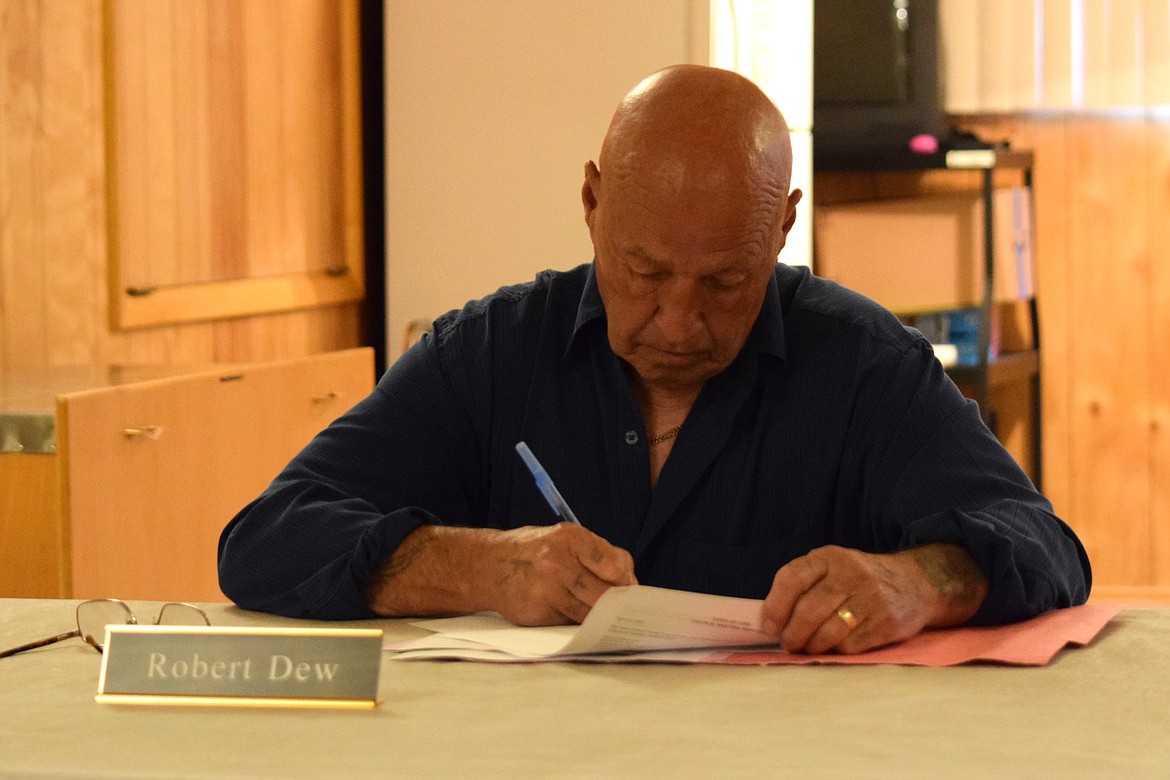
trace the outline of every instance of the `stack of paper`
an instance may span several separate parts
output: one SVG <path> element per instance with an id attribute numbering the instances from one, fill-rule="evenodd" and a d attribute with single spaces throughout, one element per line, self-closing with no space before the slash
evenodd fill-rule
<path id="1" fill-rule="evenodd" d="M 647 586 L 613 587 L 602 596 L 581 626 L 517 627 L 495 614 L 482 614 L 413 623 L 434 633 L 422 638 L 389 644 L 386 648 L 399 660 L 452 659 L 506 662 L 559 661 L 713 663 L 727 664 L 880 663 L 938 666 L 984 661 L 1024 665 L 1044 665 L 1067 644 L 1087 644 L 1121 608 L 1116 605 L 1091 605 L 1056 611 L 1019 624 L 985 628 L 958 628 L 925 632 L 902 643 L 853 656 L 787 654 L 777 648 L 775 639 L 761 632 L 761 601 L 686 592 Z"/>

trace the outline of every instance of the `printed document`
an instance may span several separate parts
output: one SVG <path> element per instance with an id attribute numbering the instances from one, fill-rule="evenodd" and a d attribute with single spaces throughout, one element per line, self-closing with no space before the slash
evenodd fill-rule
<path id="1" fill-rule="evenodd" d="M 550 659 L 611 654 L 770 645 L 774 649 L 777 641 L 761 632 L 761 600 L 703 594 L 648 586 L 637 585 L 612 587 L 603 594 L 580 626 L 516 627 L 494 613 L 416 622 L 412 624 L 434 632 L 430 637 L 399 643 L 390 648 L 401 654 L 430 657 L 490 659 Z"/>

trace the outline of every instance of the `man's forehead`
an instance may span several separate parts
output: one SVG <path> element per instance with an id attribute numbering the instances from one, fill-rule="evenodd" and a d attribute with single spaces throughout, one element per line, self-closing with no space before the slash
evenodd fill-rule
<path id="1" fill-rule="evenodd" d="M 778 205 L 770 198 L 761 197 L 760 192 L 741 187 L 686 189 L 675 192 L 666 192 L 642 182 L 629 182 L 614 192 L 607 193 L 603 199 L 605 228 L 613 240 L 627 244 L 636 244 L 652 252 L 657 245 L 677 246 L 693 244 L 723 246 L 732 246 L 751 241 L 758 232 L 768 232 Z"/>
<path id="2" fill-rule="evenodd" d="M 663 166 L 651 171 L 635 172 L 606 181 L 599 194 L 599 203 L 624 222 L 632 220 L 670 221 L 676 223 L 675 228 L 685 230 L 691 226 L 707 231 L 715 229 L 732 231 L 747 228 L 760 209 L 760 197 L 771 190 L 754 187 L 742 177 L 737 179 L 725 172 L 701 172 L 681 162 L 673 166 Z"/>
<path id="3" fill-rule="evenodd" d="M 604 184 L 611 184 L 615 193 L 622 194 L 629 191 L 666 197 L 704 197 L 723 189 L 741 189 L 744 185 L 759 179 L 761 171 L 755 168 L 750 159 L 734 154 L 696 154 L 695 150 L 676 146 L 649 146 L 627 150 L 623 153 L 607 157 L 601 169 Z"/>

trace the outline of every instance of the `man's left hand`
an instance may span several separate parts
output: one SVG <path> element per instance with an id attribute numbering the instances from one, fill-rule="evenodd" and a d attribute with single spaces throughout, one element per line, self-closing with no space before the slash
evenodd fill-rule
<path id="1" fill-rule="evenodd" d="M 975 614 L 987 593 L 987 580 L 966 551 L 954 545 L 934 544 L 889 554 L 875 554 L 834 546 L 822 547 L 789 562 L 777 572 L 763 608 L 764 630 L 776 636 L 785 651 L 815 654 L 828 652 L 857 653 L 909 638 L 926 627 L 962 624 Z"/>

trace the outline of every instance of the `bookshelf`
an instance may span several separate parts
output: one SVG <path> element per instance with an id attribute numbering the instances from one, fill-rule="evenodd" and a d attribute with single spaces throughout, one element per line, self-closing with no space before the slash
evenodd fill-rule
<path id="1" fill-rule="evenodd" d="M 833 279 L 882 303 L 911 325 L 924 315 L 961 310 L 973 311 L 977 326 L 972 361 L 948 366 L 948 374 L 978 406 L 991 431 L 1004 439 L 1001 412 L 1027 388 L 1026 410 L 1011 415 L 1026 417 L 1026 441 L 1010 449 L 1039 487 L 1042 473 L 1040 328 L 1035 283 L 1032 152 L 1001 147 L 985 147 L 890 159 L 876 158 L 867 165 L 817 173 L 814 191 L 814 268 L 817 274 Z"/>

